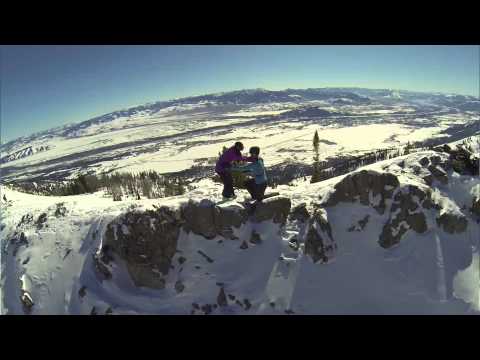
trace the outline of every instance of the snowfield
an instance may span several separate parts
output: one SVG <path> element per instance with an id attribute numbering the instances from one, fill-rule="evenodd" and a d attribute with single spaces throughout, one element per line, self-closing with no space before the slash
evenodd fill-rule
<path id="1" fill-rule="evenodd" d="M 236 141 L 243 141 L 247 147 L 255 145 L 260 146 L 268 166 L 294 161 L 312 163 L 312 136 L 317 130 L 321 139 L 320 158 L 355 155 L 381 148 L 403 147 L 409 142 L 450 142 L 480 133 L 480 119 L 478 112 L 461 110 L 465 104 L 476 103 L 473 97 L 462 97 L 458 100 L 442 95 L 402 92 L 398 96 L 387 90 L 347 89 L 325 89 L 270 91 L 258 89 L 188 98 L 148 104 L 104 115 L 81 123 L 68 125 L 9 142 L 0 146 L 2 182 L 69 179 L 85 172 L 100 174 L 104 172 L 154 170 L 164 173 L 176 172 L 188 169 L 203 159 L 216 157 L 223 146 L 229 146 Z M 304 109 L 311 110 L 302 115 Z"/>
<path id="2" fill-rule="evenodd" d="M 95 270 L 94 255 L 100 253 L 109 225 L 134 208 L 138 214 L 162 205 L 173 211 L 179 209 L 189 201 L 218 200 L 221 186 L 208 179 L 201 180 L 188 195 L 154 200 L 127 200 L 116 202 L 100 193 L 61 197 L 50 197 L 24 194 L 2 186 L 1 240 L 2 244 L 1 290 L 3 314 L 155 314 L 480 314 L 479 222 L 475 215 L 468 211 L 473 199 L 480 194 L 480 178 L 448 170 L 448 185 L 435 180 L 432 186 L 432 200 L 441 210 L 425 210 L 427 230 L 421 234 L 409 229 L 396 245 L 386 248 L 379 245 L 379 235 L 388 220 L 399 212 L 380 214 L 375 208 L 381 200 L 369 193 L 370 204 L 342 202 L 334 206 L 322 206 L 322 213 L 330 225 L 333 240 L 327 244 L 337 246 L 325 262 L 315 262 L 305 248 L 309 224 L 289 219 L 283 227 L 271 220 L 257 222 L 249 221 L 233 229 L 235 240 L 217 234 L 212 240 L 181 228 L 163 290 L 136 286 L 122 260 L 117 259 L 110 266 L 112 278 L 103 280 Z M 399 180 L 398 192 L 405 192 L 411 185 L 427 191 L 430 187 L 414 172 L 421 159 L 439 155 L 431 150 L 380 162 L 359 169 L 353 174 L 393 173 Z M 292 209 L 303 203 L 312 215 L 318 202 L 332 197 L 336 188 L 349 174 L 313 184 L 299 180 L 292 184 L 278 187 L 281 197 L 290 199 Z M 469 219 L 466 231 L 450 234 L 437 224 L 435 217 L 445 213 Z M 230 211 L 241 211 L 243 205 L 235 201 L 217 205 Z M 261 238 L 260 244 L 247 241 L 255 231 Z M 291 247 L 292 235 L 298 238 L 299 246 L 296 250 Z M 312 227 L 322 235 L 326 231 L 317 222 Z M 246 191 L 238 190 L 239 202 L 247 195 Z M 369 220 L 363 228 L 358 225 L 367 215 Z M 117 232 L 128 233 L 128 228 L 123 226 Z M 385 191 L 393 191 L 394 186 L 385 186 Z M 386 208 L 392 207 L 392 200 L 387 200 Z M 24 305 L 34 303 L 28 311 Z M 446 159 L 445 154 L 440 154 L 441 161 Z"/>

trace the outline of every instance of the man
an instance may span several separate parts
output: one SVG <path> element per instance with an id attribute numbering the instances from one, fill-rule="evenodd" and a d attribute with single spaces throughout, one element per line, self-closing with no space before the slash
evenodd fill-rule
<path id="1" fill-rule="evenodd" d="M 231 172 L 232 162 L 235 161 L 251 161 L 251 159 L 247 157 L 242 156 L 241 151 L 245 148 L 241 142 L 236 142 L 233 146 L 224 152 L 220 157 L 216 164 L 215 170 L 220 177 L 224 185 L 224 188 L 222 194 L 225 199 L 232 199 L 236 197 L 233 187 L 233 180 Z"/>
<path id="2" fill-rule="evenodd" d="M 262 201 L 267 185 L 267 180 L 266 171 L 264 166 L 263 159 L 259 158 L 260 147 L 255 146 L 250 148 L 249 152 L 251 156 L 252 163 L 244 166 L 233 167 L 232 170 L 250 173 L 254 177 L 244 182 L 246 188 L 252 197 L 252 199 L 258 201 Z"/>

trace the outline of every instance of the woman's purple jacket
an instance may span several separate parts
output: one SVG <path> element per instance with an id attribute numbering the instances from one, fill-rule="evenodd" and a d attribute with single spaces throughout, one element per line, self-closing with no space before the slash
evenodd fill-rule
<path id="1" fill-rule="evenodd" d="M 216 164 L 215 171 L 218 173 L 224 173 L 226 168 L 230 168 L 233 161 L 251 161 L 251 158 L 249 157 L 242 156 L 241 152 L 239 151 L 233 146 L 223 153 L 220 157 Z"/>

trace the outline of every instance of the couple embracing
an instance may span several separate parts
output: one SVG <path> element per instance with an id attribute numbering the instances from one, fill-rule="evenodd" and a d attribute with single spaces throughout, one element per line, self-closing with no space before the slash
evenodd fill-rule
<path id="1" fill-rule="evenodd" d="M 260 201 L 262 200 L 267 186 L 267 178 L 265 169 L 263 159 L 259 157 L 260 149 L 258 146 L 254 146 L 249 149 L 249 156 L 243 156 L 241 151 L 245 148 L 241 142 L 236 142 L 233 146 L 226 150 L 220 157 L 216 164 L 215 170 L 220 177 L 224 185 L 224 188 L 222 194 L 225 199 L 232 199 L 236 197 L 233 185 L 232 171 L 236 171 L 240 172 L 249 173 L 253 177 L 245 181 L 244 185 L 250 194 L 253 200 Z M 245 161 L 250 163 L 242 166 L 233 166 L 232 163 L 236 161 Z"/>

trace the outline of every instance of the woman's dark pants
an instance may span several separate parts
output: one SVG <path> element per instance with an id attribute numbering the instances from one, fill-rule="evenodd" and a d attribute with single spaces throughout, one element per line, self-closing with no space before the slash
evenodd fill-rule
<path id="1" fill-rule="evenodd" d="M 231 197 L 234 195 L 233 180 L 230 170 L 229 172 L 228 170 L 220 173 L 218 173 L 224 185 L 224 188 L 222 194 L 225 197 Z"/>

